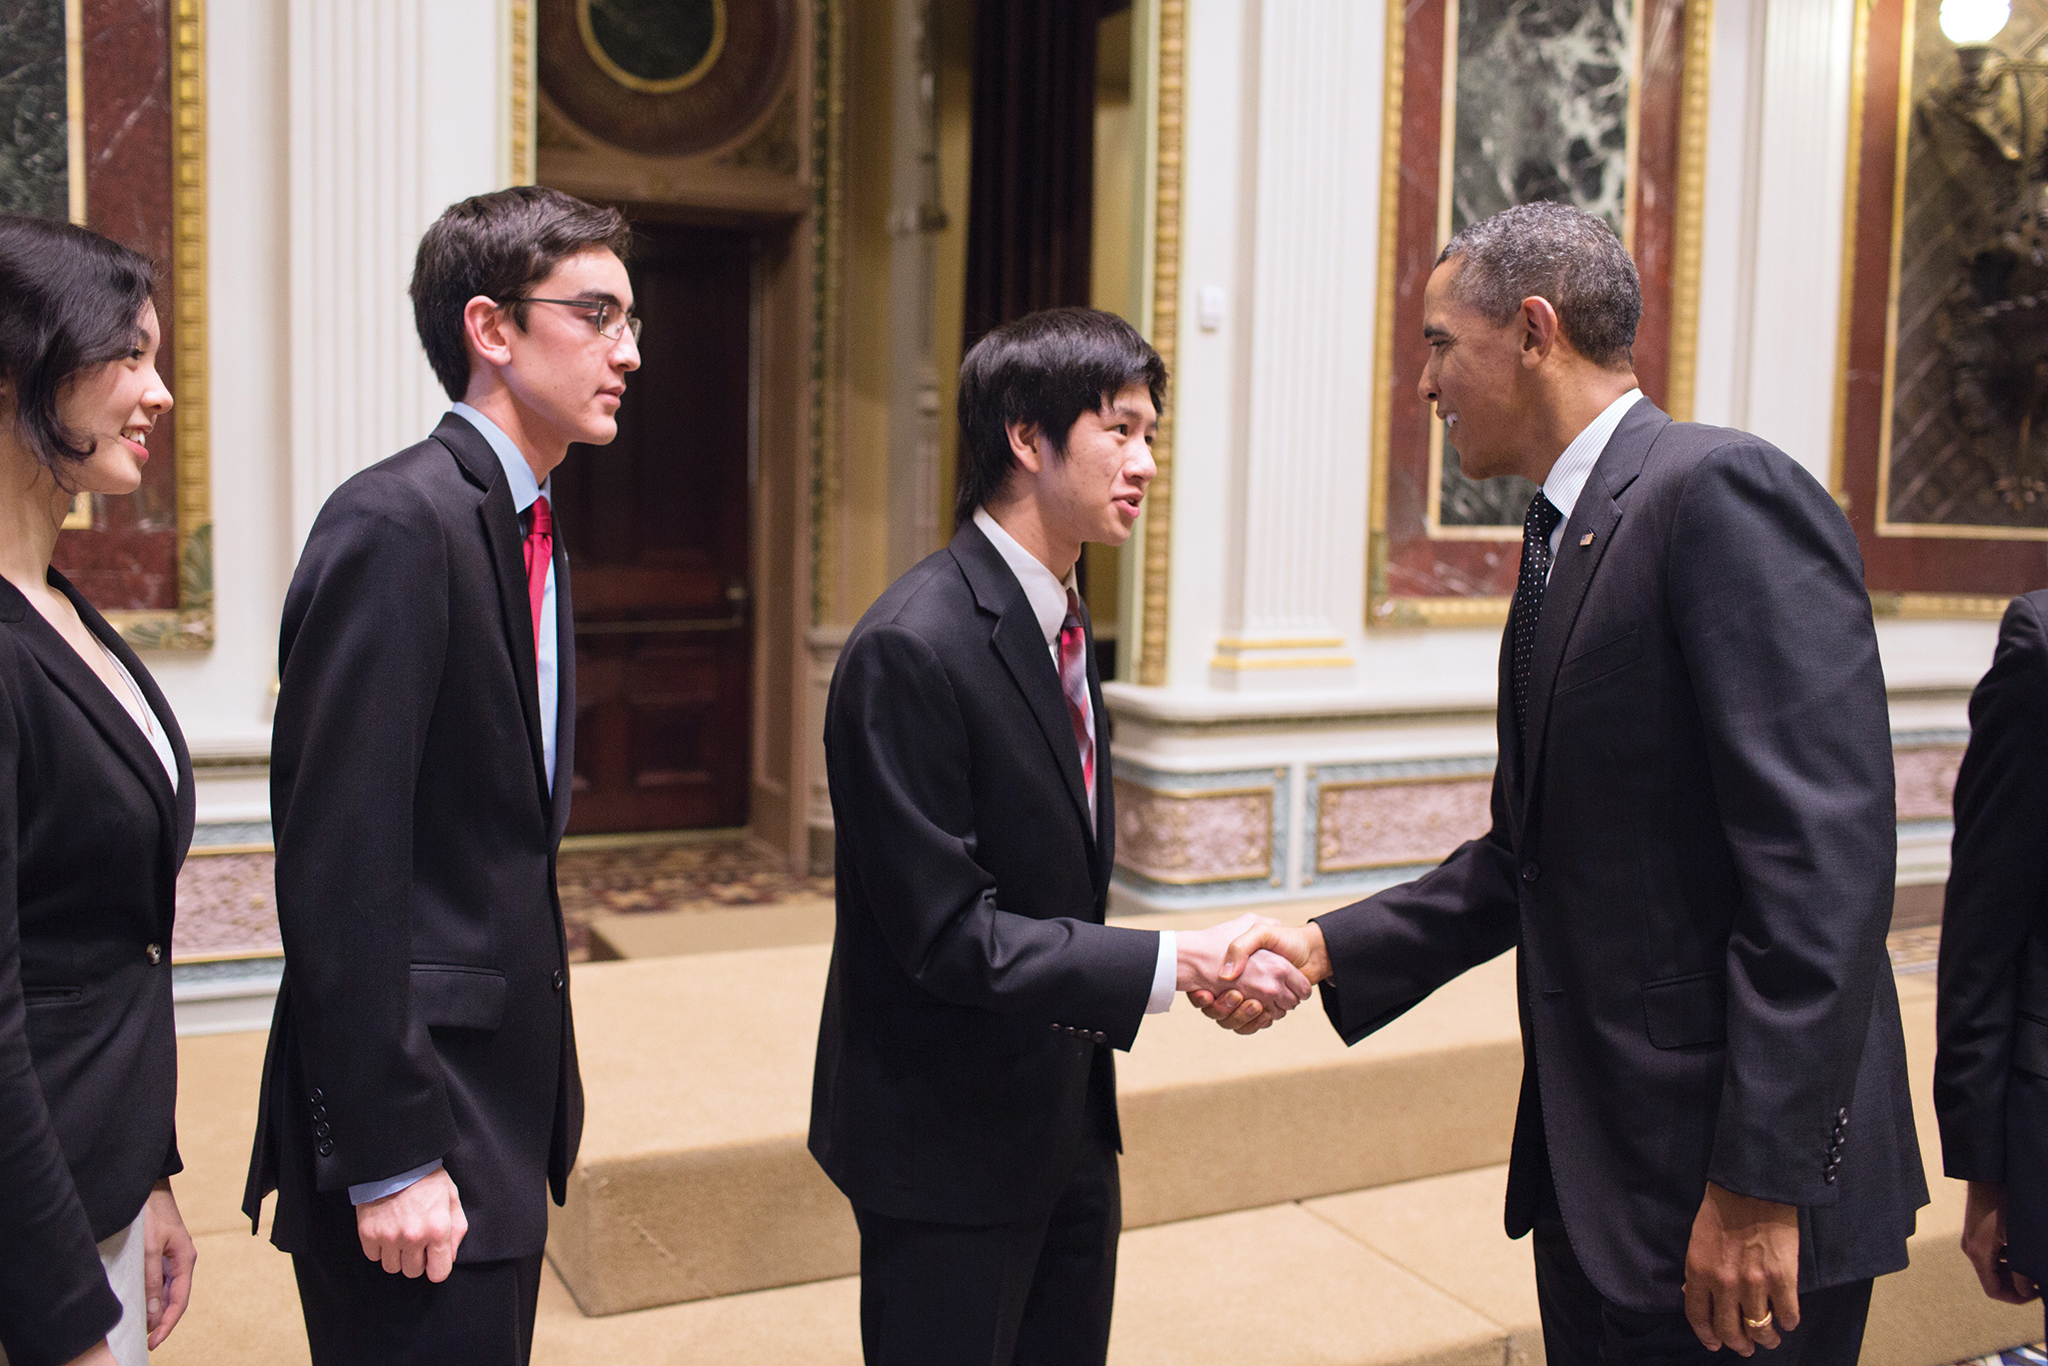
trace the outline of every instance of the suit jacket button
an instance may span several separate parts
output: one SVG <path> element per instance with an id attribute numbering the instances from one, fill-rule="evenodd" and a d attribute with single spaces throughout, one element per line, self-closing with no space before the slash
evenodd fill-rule
<path id="1" fill-rule="evenodd" d="M 328 1138 L 331 1132 L 330 1127 L 325 1121 L 320 1121 L 315 1123 L 314 1130 L 316 1137 L 323 1139 Z"/>
<path id="2" fill-rule="evenodd" d="M 324 1093 L 320 1088 L 316 1087 L 310 1091 L 310 1099 L 316 1103 L 321 1102 L 324 1098 Z"/>
<path id="3" fill-rule="evenodd" d="M 148 963 L 152 966 L 158 965 L 162 962 L 163 953 L 160 945 L 156 943 L 151 943 L 146 946 L 144 953 Z"/>
<path id="4" fill-rule="evenodd" d="M 325 1157 L 331 1156 L 334 1146 L 331 1139 L 322 1139 L 317 1146 L 318 1156 Z"/>
<path id="5" fill-rule="evenodd" d="M 1538 880 L 1540 873 L 1539 867 L 1536 863 L 1532 862 L 1524 865 L 1521 870 L 1521 879 L 1528 884 L 1533 884 Z"/>
<path id="6" fill-rule="evenodd" d="M 558 992 L 562 990 L 564 985 L 565 980 L 564 973 L 558 969 L 552 974 L 551 981 L 551 985 L 554 990 Z"/>
<path id="7" fill-rule="evenodd" d="M 1051 1025 L 1051 1029 L 1056 1032 L 1060 1031 L 1064 1027 L 1056 1022 Z"/>
<path id="8" fill-rule="evenodd" d="M 1095 1031 L 1092 1036 L 1094 1041 L 1099 1044 L 1106 1042 L 1106 1034 L 1102 1031 Z"/>

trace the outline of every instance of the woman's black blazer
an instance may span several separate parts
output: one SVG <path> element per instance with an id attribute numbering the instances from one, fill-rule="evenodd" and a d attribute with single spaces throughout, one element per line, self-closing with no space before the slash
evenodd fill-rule
<path id="1" fill-rule="evenodd" d="M 134 1220 L 155 1181 L 181 1169 L 174 1133 L 176 1049 L 170 979 L 175 880 L 194 830 L 193 780 L 187 749 L 164 698 L 143 666 L 101 615 L 54 569 L 48 582 L 71 599 L 85 623 L 128 668 L 170 738 L 180 773 L 175 793 L 156 751 L 98 676 L 14 586 L 0 579 L 0 1343 L 15 1366 L 68 1361 L 102 1337 L 121 1316 L 94 1245 Z"/>

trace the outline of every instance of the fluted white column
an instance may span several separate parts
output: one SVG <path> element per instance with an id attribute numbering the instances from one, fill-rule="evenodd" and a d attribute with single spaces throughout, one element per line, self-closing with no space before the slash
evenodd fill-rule
<path id="1" fill-rule="evenodd" d="M 1783 448 L 1825 484 L 1829 479 L 1832 453 L 1843 235 L 1855 0 L 1770 0 L 1764 22 L 1756 144 L 1754 253 L 1747 383 L 1739 423 Z"/>
<path id="2" fill-rule="evenodd" d="M 1367 474 L 1370 450 L 1372 307 L 1370 288 L 1376 263 L 1377 83 L 1360 75 L 1380 70 L 1380 17 L 1351 0 L 1269 0 L 1258 9 L 1254 214 L 1249 281 L 1249 359 L 1232 576 L 1227 578 L 1224 623 L 1210 667 L 1215 685 L 1239 690 L 1348 684 L 1363 619 Z"/>
<path id="3" fill-rule="evenodd" d="M 289 0 L 290 201 L 291 505 L 295 541 L 301 544 L 326 496 L 348 475 L 424 437 L 448 402 L 425 359 L 414 328 L 407 290 L 418 238 L 449 202 L 499 186 L 510 134 L 509 34 L 502 0 Z"/>

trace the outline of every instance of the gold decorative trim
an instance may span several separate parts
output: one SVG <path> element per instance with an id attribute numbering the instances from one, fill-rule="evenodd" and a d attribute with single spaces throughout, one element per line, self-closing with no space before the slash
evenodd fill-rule
<path id="1" fill-rule="evenodd" d="M 844 242 L 844 21 L 842 0 L 815 0 L 816 76 L 813 110 L 814 167 L 813 208 L 813 359 L 812 392 L 813 459 L 811 499 L 811 625 L 817 626 L 837 621 L 840 484 L 840 416 L 842 364 L 841 301 Z"/>
<path id="2" fill-rule="evenodd" d="M 83 31 L 82 0 L 64 0 L 64 20 L 66 72 L 68 217 L 73 225 L 85 226 L 87 212 L 87 171 L 83 61 Z M 68 518 L 64 525 L 67 530 L 76 524 Z M 91 526 L 89 509 L 84 526 Z"/>
<path id="3" fill-rule="evenodd" d="M 1257 659 L 1238 659 L 1217 655 L 1209 662 L 1212 669 L 1230 672 L 1289 669 L 1350 668 L 1355 662 L 1350 656 L 1328 656 L 1297 658 Z"/>
<path id="4" fill-rule="evenodd" d="M 173 611 L 111 612 L 105 614 L 133 647 L 152 649 L 204 649 L 213 645 L 213 593 L 209 421 L 204 0 L 176 0 L 172 17 L 171 86 L 172 189 L 171 272 L 176 325 L 173 363 L 175 380 L 176 506 L 178 533 L 178 608 Z"/>
<path id="5" fill-rule="evenodd" d="M 1446 597 L 1390 597 L 1382 600 L 1378 625 L 1392 627 L 1436 627 L 1473 628 L 1505 626 L 1512 597 L 1500 596 L 1459 598 Z"/>
<path id="6" fill-rule="evenodd" d="M 1853 32 L 1842 251 L 1839 285 L 1834 425 L 1831 444 L 1829 489 L 1846 515 L 1850 512 L 1850 500 L 1846 485 L 1846 429 L 1848 409 L 1849 357 L 1854 306 L 1864 114 L 1867 90 L 1870 3 L 1866 0 L 1855 5 Z M 1888 438 L 1889 419 L 1884 420 L 1884 437 Z M 1910 38 L 1910 30 L 1902 30 L 1902 39 Z M 1888 407 L 1890 395 L 1887 381 L 1886 398 Z"/>
<path id="7" fill-rule="evenodd" d="M 653 80 L 635 75 L 620 67 L 597 38 L 590 15 L 591 0 L 576 0 L 575 11 L 578 31 L 587 54 L 605 75 L 626 88 L 650 95 L 673 94 L 696 84 L 710 72 L 722 54 L 727 32 L 727 0 L 711 0 L 713 11 L 713 34 L 705 54 L 693 68 L 677 77 Z"/>
<path id="8" fill-rule="evenodd" d="M 1344 644 L 1340 636 L 1290 639 L 1263 639 L 1219 638 L 1216 643 L 1218 649 L 1228 651 L 1333 648 Z"/>
<path id="9" fill-rule="evenodd" d="M 1150 340 L 1171 374 L 1177 358 L 1181 242 L 1186 0 L 1158 0 L 1158 40 L 1155 79 L 1157 94 L 1154 147 L 1155 162 L 1153 280 Z M 1168 614 L 1170 605 L 1173 401 L 1161 416 L 1153 453 L 1157 470 L 1147 497 L 1149 507 L 1144 534 L 1137 683 L 1146 686 L 1163 686 L 1167 681 Z"/>
<path id="10" fill-rule="evenodd" d="M 2009 597 L 1978 595 L 1950 595 L 1923 593 L 1875 593 L 1871 595 L 1872 613 L 1878 617 L 1902 619 L 1963 619 L 1996 621 L 2002 618 L 2011 601 Z"/>
<path id="11" fill-rule="evenodd" d="M 1391 396 L 1393 368 L 1396 257 L 1400 171 L 1401 123 L 1404 77 L 1405 5 L 1390 3 L 1386 6 L 1378 240 L 1377 305 L 1374 365 L 1374 406 L 1371 436 L 1366 625 L 1400 625 L 1387 591 L 1387 544 L 1386 512 L 1390 471 Z"/>
<path id="12" fill-rule="evenodd" d="M 531 0 L 509 0 L 509 123 L 507 180 L 510 185 L 530 185 L 537 181 L 537 102 L 534 97 L 537 81 L 536 7 Z"/>
<path id="13" fill-rule="evenodd" d="M 1666 411 L 1678 422 L 1691 422 L 1695 406 L 1700 286 L 1713 37 L 1713 0 L 1688 0 L 1686 7 L 1678 157 L 1667 368 Z"/>

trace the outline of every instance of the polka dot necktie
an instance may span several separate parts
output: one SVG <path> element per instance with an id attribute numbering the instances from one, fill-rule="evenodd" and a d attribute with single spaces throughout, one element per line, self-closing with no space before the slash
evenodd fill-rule
<path id="1" fill-rule="evenodd" d="M 1550 538 L 1563 516 L 1539 489 L 1527 509 L 1518 585 L 1512 607 L 1512 699 L 1518 732 L 1526 733 L 1528 687 L 1537 627 L 1552 559 Z"/>

